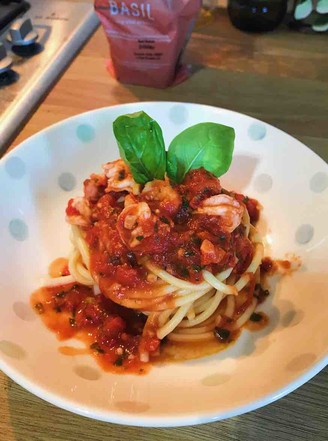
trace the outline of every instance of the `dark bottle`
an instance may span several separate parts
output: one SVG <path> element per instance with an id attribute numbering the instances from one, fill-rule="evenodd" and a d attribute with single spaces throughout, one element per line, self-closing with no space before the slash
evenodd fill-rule
<path id="1" fill-rule="evenodd" d="M 264 32 L 273 30 L 282 22 L 287 10 L 287 0 L 229 0 L 228 5 L 228 11 L 230 19 L 233 25 L 239 29 L 250 32 Z"/>

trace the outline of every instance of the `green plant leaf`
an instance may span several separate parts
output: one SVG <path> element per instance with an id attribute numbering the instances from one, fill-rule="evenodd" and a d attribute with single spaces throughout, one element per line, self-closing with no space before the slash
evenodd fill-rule
<path id="1" fill-rule="evenodd" d="M 316 19 L 314 23 L 312 25 L 312 29 L 317 32 L 326 32 L 328 29 L 328 15 L 324 15 L 320 16 L 320 14 Z"/>
<path id="2" fill-rule="evenodd" d="M 297 4 L 294 11 L 294 18 L 297 20 L 302 20 L 306 18 L 311 14 L 312 10 L 312 0 L 299 0 Z"/>
<path id="3" fill-rule="evenodd" d="M 143 111 L 134 113 L 123 115 L 114 120 L 113 127 L 114 134 L 117 140 L 121 157 L 129 166 L 136 182 L 142 184 L 155 179 L 164 179 L 166 167 L 166 154 L 162 132 L 159 124 Z"/>
<path id="4" fill-rule="evenodd" d="M 328 14 L 328 0 L 318 0 L 317 3 L 316 7 L 316 11 L 320 14 Z M 327 16 L 325 22 L 327 23 L 328 21 Z"/>
<path id="5" fill-rule="evenodd" d="M 174 138 L 169 147 L 167 158 L 167 173 L 170 179 L 178 183 L 182 182 L 186 174 L 191 170 L 203 167 L 204 168 L 218 177 L 224 174 L 229 168 L 231 163 L 234 146 L 235 132 L 233 128 L 220 124 L 208 122 L 197 124 L 185 130 Z"/>

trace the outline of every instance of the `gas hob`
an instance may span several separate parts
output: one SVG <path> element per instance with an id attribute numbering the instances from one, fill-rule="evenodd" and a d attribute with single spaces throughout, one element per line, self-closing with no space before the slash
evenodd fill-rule
<path id="1" fill-rule="evenodd" d="M 97 27 L 99 22 L 91 3 L 41 0 L 31 0 L 27 2 L 22 0 L 0 0 L 0 154 L 4 152 L 25 121 L 29 118 L 37 105 L 84 43 Z"/>

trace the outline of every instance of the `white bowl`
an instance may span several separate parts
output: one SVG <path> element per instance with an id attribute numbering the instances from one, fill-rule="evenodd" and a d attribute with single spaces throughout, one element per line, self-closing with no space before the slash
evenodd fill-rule
<path id="1" fill-rule="evenodd" d="M 8 376 L 34 394 L 60 407 L 92 418 L 129 425 L 152 426 L 175 426 L 203 423 L 237 415 L 270 403 L 297 388 L 326 366 L 328 358 L 328 272 L 327 263 L 328 251 L 327 230 L 328 208 L 328 166 L 310 150 L 294 138 L 271 126 L 247 116 L 222 109 L 194 104 L 155 102 L 122 105 L 96 110 L 68 119 L 43 131 L 24 142 L 1 161 L 0 168 L 1 251 L 0 262 L 1 305 L 0 312 L 0 367 Z M 257 333 L 243 332 L 236 344 L 216 355 L 193 361 L 153 367 L 147 376 L 115 375 L 101 371 L 93 358 L 87 355 L 70 357 L 58 353 L 59 343 L 54 334 L 47 330 L 29 305 L 30 293 L 38 287 L 40 277 L 46 274 L 48 264 L 57 257 L 67 255 L 69 247 L 68 228 L 64 219 L 64 210 L 68 199 L 81 193 L 83 180 L 92 172 L 100 170 L 101 164 L 119 156 L 112 130 L 112 123 L 117 116 L 142 109 L 160 122 L 167 143 L 180 131 L 193 124 L 206 121 L 218 122 L 234 127 L 236 132 L 235 154 L 230 171 L 221 179 L 225 187 L 243 192 L 258 199 L 264 207 L 260 228 L 265 235 L 266 253 L 275 258 L 284 258 L 287 252 L 300 256 L 303 264 L 300 270 L 280 280 L 271 296 L 262 308 L 270 317 L 269 327 Z"/>

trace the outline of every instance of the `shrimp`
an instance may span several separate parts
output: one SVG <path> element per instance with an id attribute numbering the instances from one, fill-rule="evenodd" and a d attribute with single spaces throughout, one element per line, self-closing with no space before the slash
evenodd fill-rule
<path id="1" fill-rule="evenodd" d="M 106 192 L 112 191 L 117 192 L 126 191 L 133 194 L 140 194 L 140 185 L 135 182 L 129 168 L 122 159 L 118 160 L 114 161 L 103 165 L 103 169 L 106 177 L 108 178 Z"/>
<path id="2" fill-rule="evenodd" d="M 130 247 L 135 247 L 140 244 L 143 239 L 153 235 L 157 217 L 153 215 L 150 208 L 147 203 L 143 202 L 127 205 L 120 214 L 118 218 L 117 227 L 118 231 L 123 242 Z"/>
<path id="3" fill-rule="evenodd" d="M 182 203 L 182 198 L 178 193 L 170 184 L 168 180 L 154 180 L 149 182 L 145 185 L 141 195 L 147 202 L 153 203 L 159 202 L 159 207 L 165 211 L 171 216 L 175 215 L 178 211 Z"/>
<path id="4" fill-rule="evenodd" d="M 230 233 L 232 232 L 240 225 L 245 208 L 244 205 L 239 202 L 235 199 L 230 196 L 223 194 L 219 194 L 206 199 L 203 201 L 201 206 L 197 208 L 195 214 L 203 214 L 213 216 L 220 216 L 222 228 L 227 232 Z"/>
<path id="5" fill-rule="evenodd" d="M 104 193 L 104 191 L 107 185 L 107 180 L 105 176 L 104 175 L 92 174 L 88 180 L 87 178 L 84 182 L 84 194 L 86 199 L 91 202 L 96 202 Z"/>
<path id="6" fill-rule="evenodd" d="M 224 258 L 225 258 L 226 254 L 226 253 L 223 249 L 218 246 L 215 245 L 210 241 L 206 239 L 202 242 L 200 249 L 201 253 L 201 261 L 202 265 L 207 265 L 213 263 L 221 263 Z"/>
<path id="7" fill-rule="evenodd" d="M 89 226 L 91 222 L 91 211 L 88 200 L 82 197 L 77 197 L 74 199 L 70 199 L 66 211 L 66 221 L 70 224 L 85 227 Z"/>
<path id="8" fill-rule="evenodd" d="M 136 197 L 133 195 L 129 194 L 125 196 L 124 201 L 124 206 L 125 208 L 131 205 L 139 203 L 138 202 L 138 201 Z"/>

